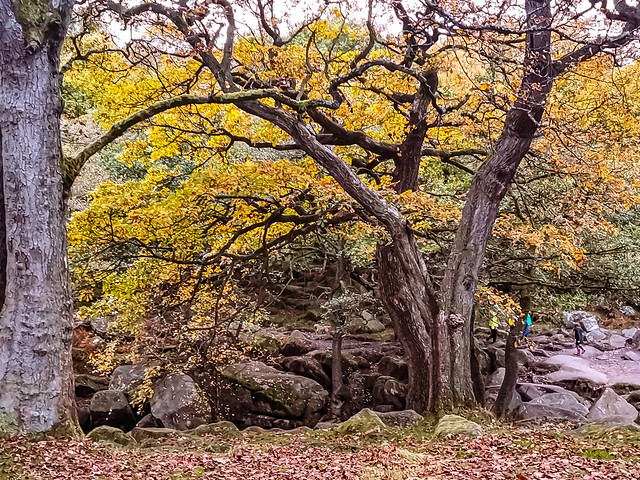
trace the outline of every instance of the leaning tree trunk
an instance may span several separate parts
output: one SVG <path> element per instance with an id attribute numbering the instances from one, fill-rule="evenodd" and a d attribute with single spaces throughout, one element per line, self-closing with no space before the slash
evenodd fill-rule
<path id="1" fill-rule="evenodd" d="M 78 433 L 74 401 L 71 357 L 72 319 L 66 251 L 65 210 L 63 205 L 59 124 L 61 105 L 59 90 L 58 58 L 72 4 L 70 0 L 57 1 L 57 9 L 47 0 L 0 0 L 0 153 L 1 178 L 0 187 L 0 245 L 3 249 L 0 259 L 0 286 L 4 285 L 4 295 L 0 318 L 0 432 L 15 431 L 23 433 L 48 432 L 66 436 Z"/>

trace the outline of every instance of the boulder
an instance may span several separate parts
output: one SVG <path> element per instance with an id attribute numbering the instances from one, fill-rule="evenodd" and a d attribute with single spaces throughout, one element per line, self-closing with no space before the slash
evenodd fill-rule
<path id="1" fill-rule="evenodd" d="M 145 428 L 154 428 L 159 427 L 159 425 L 156 419 L 150 414 L 146 414 L 136 425 L 136 427 Z"/>
<path id="2" fill-rule="evenodd" d="M 408 379 L 408 365 L 406 359 L 393 355 L 384 355 L 377 364 L 377 369 L 380 375 L 393 377 L 400 381 L 404 381 Z"/>
<path id="3" fill-rule="evenodd" d="M 90 408 L 89 406 L 92 427 L 95 427 L 104 425 L 118 428 L 127 431 L 134 427 L 137 421 L 124 393 L 120 391 L 104 390 L 96 393 L 91 399 Z"/>
<path id="4" fill-rule="evenodd" d="M 547 379 L 552 383 L 559 383 L 565 381 L 581 381 L 596 385 L 605 385 L 608 381 L 608 376 L 590 367 L 588 361 L 582 358 L 569 355 L 558 355 L 542 360 L 537 364 L 537 368 L 547 369 L 553 372 L 546 375 Z"/>
<path id="5" fill-rule="evenodd" d="M 609 347 L 606 349 L 614 350 L 624 348 L 626 345 L 626 339 L 624 336 L 614 333 L 612 333 L 604 345 Z"/>
<path id="6" fill-rule="evenodd" d="M 599 320 L 598 316 L 592 313 L 587 312 L 583 311 L 569 311 L 563 313 L 563 322 L 566 327 L 572 328 L 574 323 L 580 323 L 585 327 L 586 332 L 590 332 L 599 328 Z"/>
<path id="7" fill-rule="evenodd" d="M 407 385 L 392 377 L 386 376 L 379 376 L 374 385 L 372 394 L 373 398 L 373 403 L 379 405 L 387 404 L 396 407 L 396 409 L 401 410 L 404 408 L 408 389 Z"/>
<path id="8" fill-rule="evenodd" d="M 630 424 L 635 422 L 638 417 L 638 412 L 633 405 L 630 404 L 611 389 L 607 387 L 604 392 L 592 407 L 587 416 L 587 419 L 601 423 L 624 424 Z"/>
<path id="9" fill-rule="evenodd" d="M 491 345 L 486 348 L 485 351 L 491 359 L 492 363 L 494 369 L 501 368 L 505 368 L 505 349 L 503 344 L 496 343 L 495 345 Z"/>
<path id="10" fill-rule="evenodd" d="M 518 384 L 516 388 L 517 392 L 520 394 L 523 401 L 528 402 L 544 395 L 545 393 L 543 390 L 532 384 Z"/>
<path id="11" fill-rule="evenodd" d="M 413 410 L 409 409 L 409 410 L 396 411 L 382 412 L 376 412 L 379 418 L 388 426 L 396 427 L 395 426 L 403 427 L 419 421 L 424 419 L 424 417 Z"/>
<path id="12" fill-rule="evenodd" d="M 636 315 L 636 312 L 634 308 L 628 305 L 623 305 L 625 306 L 620 307 L 620 312 L 625 315 L 628 316 L 632 317 Z"/>
<path id="13" fill-rule="evenodd" d="M 345 328 L 348 333 L 359 334 L 368 334 L 381 332 L 385 330 L 384 324 L 365 310 L 359 315 L 352 317 L 345 326 Z"/>
<path id="14" fill-rule="evenodd" d="M 117 428 L 104 425 L 96 428 L 87 434 L 87 438 L 100 443 L 113 447 L 132 447 L 136 445 L 136 440 L 130 435 Z"/>
<path id="15" fill-rule="evenodd" d="M 548 393 L 530 401 L 527 405 L 540 405 L 573 411 L 585 417 L 588 414 L 589 410 L 585 405 L 580 402 L 572 395 L 568 393 Z"/>
<path id="16" fill-rule="evenodd" d="M 523 383 L 519 383 L 517 387 L 518 391 L 525 388 L 530 387 L 535 388 L 538 392 L 542 392 L 540 396 L 547 393 L 560 393 L 573 396 L 579 403 L 583 404 L 584 400 L 579 394 L 573 391 L 569 390 L 557 385 L 547 384 L 543 384 Z"/>
<path id="17" fill-rule="evenodd" d="M 174 435 L 179 433 L 177 430 L 168 428 L 149 427 L 145 428 L 140 427 L 136 427 L 129 433 L 138 443 L 142 444 L 148 440 L 155 440 L 166 437 L 170 435 Z"/>
<path id="18" fill-rule="evenodd" d="M 331 388 L 331 381 L 329 377 L 325 372 L 321 364 L 314 358 L 306 356 L 292 356 L 283 358 L 280 362 L 280 365 L 287 371 L 313 379 L 327 389 Z"/>
<path id="19" fill-rule="evenodd" d="M 562 421 L 571 421 L 582 422 L 586 421 L 586 417 L 574 410 L 566 409 L 554 406 L 541 404 L 530 403 L 524 403 L 517 415 L 518 420 L 535 421 L 547 421 L 551 420 Z"/>
<path id="20" fill-rule="evenodd" d="M 602 350 L 601 344 L 607 337 L 607 331 L 603 329 L 599 330 L 594 330 L 585 334 L 585 338 L 586 342 L 587 342 L 593 346 Z"/>
<path id="21" fill-rule="evenodd" d="M 381 419 L 377 413 L 372 411 L 369 409 L 364 409 L 336 427 L 335 426 L 336 431 L 341 434 L 354 434 L 358 433 L 362 434 L 366 434 L 383 431 L 386 427 L 386 424 Z"/>
<path id="22" fill-rule="evenodd" d="M 187 430 L 211 422 L 211 411 L 207 399 L 191 377 L 181 373 L 172 373 L 154 385 L 154 394 L 150 400 L 151 413 L 164 427 L 179 430 Z"/>
<path id="23" fill-rule="evenodd" d="M 475 438 L 481 436 L 483 432 L 481 425 L 457 415 L 444 415 L 438 422 L 435 428 L 435 436 L 439 438 L 441 437 L 460 436 Z"/>
<path id="24" fill-rule="evenodd" d="M 626 401 L 633 406 L 638 410 L 640 411 L 640 390 L 636 390 L 632 392 L 627 396 Z"/>
<path id="25" fill-rule="evenodd" d="M 227 367 L 221 372 L 228 380 L 251 391 L 254 398 L 263 400 L 271 404 L 276 415 L 289 418 L 302 418 L 306 424 L 315 424 L 319 418 L 321 412 L 326 408 L 329 394 L 319 383 L 311 379 L 290 373 L 280 371 L 261 362 L 252 361 L 235 364 Z"/>
<path id="26" fill-rule="evenodd" d="M 85 374 L 80 374 L 74 376 L 75 382 L 75 395 L 78 397 L 83 397 L 85 398 L 90 397 L 97 392 L 108 389 L 108 383 L 106 378 L 97 376 Z"/>
<path id="27" fill-rule="evenodd" d="M 370 364 L 376 363 L 380 361 L 383 357 L 383 353 L 381 350 L 381 345 L 379 344 L 367 342 L 363 342 L 355 347 L 349 348 L 344 348 L 343 351 L 348 354 L 365 358 Z"/>
<path id="28" fill-rule="evenodd" d="M 91 423 L 90 408 L 91 398 L 81 397 L 75 397 L 76 409 L 79 423 L 81 428 L 84 432 L 88 432 L 91 428 Z"/>
<path id="29" fill-rule="evenodd" d="M 485 386 L 487 388 L 496 387 L 500 387 L 504 381 L 506 369 L 504 367 L 500 367 L 486 379 Z"/>
<path id="30" fill-rule="evenodd" d="M 640 346 L 640 328 L 633 336 L 630 340 L 632 345 L 639 346 Z"/>
<path id="31" fill-rule="evenodd" d="M 626 351 L 621 357 L 622 359 L 636 362 L 640 362 L 640 353 L 633 351 Z"/>
<path id="32" fill-rule="evenodd" d="M 294 330 L 288 337 L 285 337 L 280 348 L 282 355 L 289 356 L 298 356 L 306 354 L 314 349 L 314 342 L 303 333 L 298 330 Z"/>
<path id="33" fill-rule="evenodd" d="M 372 383 L 370 378 L 357 371 L 349 375 L 347 383 L 341 387 L 338 393 L 339 398 L 344 402 L 341 409 L 341 413 L 346 418 L 350 417 L 371 404 L 372 396 L 371 394 L 375 380 Z"/>
<path id="34" fill-rule="evenodd" d="M 227 381 L 222 380 L 217 384 L 216 407 L 216 413 L 218 417 L 236 422 L 244 422 L 247 414 L 253 410 L 254 404 L 251 392 L 247 389 L 238 385 L 234 385 Z"/>
<path id="35" fill-rule="evenodd" d="M 110 316 L 110 317 L 99 316 L 97 317 L 93 317 L 89 319 L 89 323 L 92 329 L 95 333 L 101 337 L 107 337 L 109 333 L 109 329 L 111 324 L 115 322 L 115 318 Z"/>
<path id="36" fill-rule="evenodd" d="M 145 366 L 141 365 L 121 365 L 114 370 L 109 385 L 109 390 L 117 390 L 125 392 L 127 394 L 131 394 L 135 388 L 142 384 L 146 378 Z"/>
<path id="37" fill-rule="evenodd" d="M 200 436 L 209 435 L 213 435 L 234 438 L 242 436 L 236 425 L 228 421 L 220 421 L 218 422 L 201 425 L 192 430 L 188 430 L 186 433 Z"/>
<path id="38" fill-rule="evenodd" d="M 635 327 L 631 327 L 633 328 L 624 329 L 620 332 L 622 336 L 624 336 L 627 341 L 629 341 L 633 339 L 633 338 L 640 329 L 639 329 Z"/>

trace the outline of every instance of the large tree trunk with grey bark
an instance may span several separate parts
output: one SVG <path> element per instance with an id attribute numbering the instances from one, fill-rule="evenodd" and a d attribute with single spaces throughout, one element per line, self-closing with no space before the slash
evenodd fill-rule
<path id="1" fill-rule="evenodd" d="M 0 282 L 2 306 L 0 312 L 0 432 L 40 433 L 45 432 L 72 437 L 78 431 L 74 400 L 71 356 L 72 324 L 71 300 L 66 255 L 65 211 L 63 203 L 59 125 L 61 110 L 58 58 L 72 4 L 70 0 L 58 2 L 57 10 L 47 1 L 26 0 L 20 3 L 9 0 L 0 0 L 0 156 Z"/>

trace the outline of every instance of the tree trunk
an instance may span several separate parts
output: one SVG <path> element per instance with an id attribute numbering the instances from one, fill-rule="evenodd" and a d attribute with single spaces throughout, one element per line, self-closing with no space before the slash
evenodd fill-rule
<path id="1" fill-rule="evenodd" d="M 61 151 L 59 134 L 60 100 L 58 66 L 59 53 L 72 3 L 67 1 L 58 2 L 58 11 L 47 2 L 28 0 L 12 5 L 11 0 L 0 0 L 0 161 L 2 165 L 2 211 L 4 219 L 0 243 L 6 245 L 0 259 L 1 277 L 5 283 L 5 296 L 0 315 L 0 431 L 16 431 L 22 433 L 48 432 L 65 436 L 75 436 L 78 431 L 74 400 L 73 376 L 71 360 L 72 318 L 66 250 L 65 213 L 62 194 Z M 47 15 L 30 17 L 24 12 L 39 11 L 40 7 L 48 9 Z"/>
<path id="2" fill-rule="evenodd" d="M 498 417 L 505 418 L 510 418 L 516 413 L 521 403 L 516 389 L 519 373 L 519 365 L 516 344 L 519 334 L 522 330 L 523 326 L 522 318 L 519 318 L 510 329 L 505 348 L 505 376 L 500 388 L 494 407 L 494 411 Z"/>
<path id="3" fill-rule="evenodd" d="M 395 235 L 391 243 L 379 245 L 377 253 L 379 284 L 379 295 L 385 306 L 393 323 L 394 329 L 408 357 L 408 393 L 406 401 L 407 408 L 421 412 L 433 409 L 434 399 L 434 377 L 439 374 L 434 367 L 433 356 L 438 354 L 433 345 L 434 340 L 431 335 L 438 310 L 432 286 L 413 234 L 407 229 L 404 235 Z"/>
<path id="4" fill-rule="evenodd" d="M 343 379 L 342 360 L 342 350 L 343 334 L 335 324 L 333 329 L 332 350 L 332 387 L 331 398 L 332 402 L 331 406 L 332 414 L 335 418 L 340 418 L 342 403 L 339 398 L 339 393 L 344 385 Z"/>

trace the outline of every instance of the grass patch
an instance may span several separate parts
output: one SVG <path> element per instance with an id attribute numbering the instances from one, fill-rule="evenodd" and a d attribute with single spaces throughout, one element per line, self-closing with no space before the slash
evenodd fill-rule
<path id="1" fill-rule="evenodd" d="M 613 460 L 613 457 L 608 451 L 599 449 L 587 449 L 582 452 L 582 456 L 585 458 L 594 459 Z"/>

